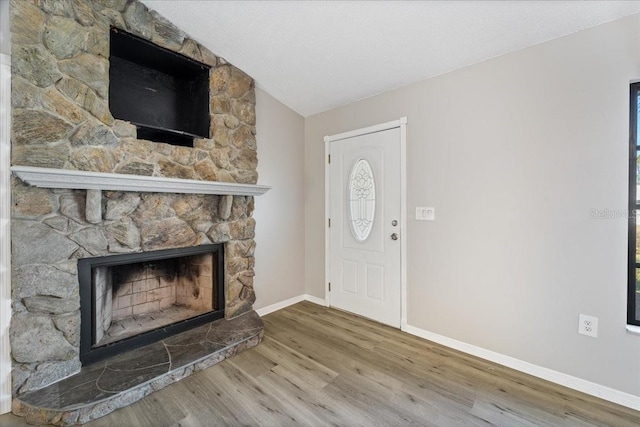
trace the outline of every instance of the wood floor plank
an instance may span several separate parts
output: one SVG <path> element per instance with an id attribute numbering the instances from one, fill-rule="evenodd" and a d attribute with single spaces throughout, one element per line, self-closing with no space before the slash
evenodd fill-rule
<path id="1" fill-rule="evenodd" d="M 317 336 L 308 330 L 306 334 L 296 334 L 285 326 L 276 333 L 277 340 L 291 346 L 295 346 L 310 357 L 322 355 L 321 361 L 339 372 L 349 372 L 356 361 L 360 364 L 368 363 L 381 372 L 398 378 L 405 383 L 415 385 L 412 391 L 420 396 L 421 390 L 440 390 L 444 397 L 448 395 L 453 399 L 466 403 L 470 409 L 475 398 L 475 393 L 447 379 L 440 380 L 442 374 L 438 372 L 432 373 L 428 372 L 429 365 L 417 366 L 410 360 L 403 360 L 392 357 L 386 357 L 382 354 L 368 351 L 353 353 L 355 348 L 352 344 L 331 338 L 324 339 L 334 341 L 329 345 L 321 345 L 322 336 Z"/>
<path id="2" fill-rule="evenodd" d="M 226 426 L 486 426 L 608 426 L 623 427 L 640 426 L 640 413 L 551 383 L 402 332 L 354 315 L 306 302 L 302 302 L 265 316 L 265 338 L 260 345 L 159 391 L 134 404 L 93 422 L 88 426 L 193 427 Z M 24 419 L 4 414 L 0 419 L 1 427 L 25 426 Z"/>
<path id="3" fill-rule="evenodd" d="M 278 365 L 275 361 L 263 355 L 263 352 L 243 352 L 233 357 L 233 365 L 238 367 L 246 373 L 254 378 L 258 377 L 264 373 L 269 371 L 273 368 Z"/>
<path id="4" fill-rule="evenodd" d="M 205 427 L 209 425 L 217 426 L 232 425 L 254 425 L 258 422 L 248 412 L 243 410 L 236 400 L 231 397 L 208 377 L 204 370 L 184 380 L 184 390 L 175 397 L 182 405 L 187 415 L 174 425 L 181 426 L 201 425 Z"/>
<path id="5" fill-rule="evenodd" d="M 279 401 L 284 405 L 286 410 L 294 415 L 298 419 L 302 419 L 314 426 L 327 425 L 340 425 L 344 417 L 343 405 L 338 402 L 320 398 L 318 394 L 319 390 L 313 387 L 306 387 L 299 385 L 297 378 L 288 371 L 284 370 L 280 372 L 273 370 L 261 375 L 259 379 L 261 385 Z"/>
<path id="6" fill-rule="evenodd" d="M 371 350 L 380 342 L 380 337 L 370 336 L 365 336 L 343 324 L 334 322 L 319 321 L 306 316 L 301 316 L 300 312 L 293 311 L 290 313 L 282 313 L 282 316 L 290 321 L 299 324 L 301 327 L 312 328 L 314 332 L 326 336 L 330 336 L 334 338 L 343 340 L 361 348 Z"/>
<path id="7" fill-rule="evenodd" d="M 406 391 L 401 390 L 395 393 L 390 402 L 397 411 L 411 414 L 421 420 L 425 420 L 432 425 L 441 426 L 487 426 L 491 424 L 479 416 L 470 413 L 466 407 L 461 407 L 457 402 L 446 399 L 442 399 L 440 395 L 435 398 L 424 399 Z"/>
<path id="8" fill-rule="evenodd" d="M 550 423 L 549 419 L 536 419 L 529 413 L 523 413 L 508 405 L 500 405 L 493 401 L 477 400 L 471 412 L 481 418 L 494 425 L 503 425 L 507 426 L 514 425 L 525 427 L 549 427 L 560 426 L 565 420 L 556 420 Z"/>
<path id="9" fill-rule="evenodd" d="M 501 399 L 504 394 L 525 399 L 535 399 L 539 404 L 545 402 L 551 404 L 549 408 L 555 415 L 560 416 L 564 414 L 564 409 L 556 403 L 562 399 L 558 392 L 548 383 L 541 384 L 532 381 L 529 385 L 520 384 L 515 378 L 503 378 L 502 374 L 498 372 L 486 361 L 475 361 L 462 363 L 454 358 L 429 356 L 438 363 L 433 365 L 425 375 L 437 373 L 437 377 L 445 392 L 451 388 L 449 384 L 453 383 L 457 386 L 462 386 L 472 392 L 474 396 L 490 396 Z M 416 369 L 420 370 L 429 364 L 419 361 L 424 358 L 422 354 L 407 350 L 403 350 L 404 357 L 399 359 L 400 364 L 404 360 L 409 361 L 410 365 L 401 365 L 406 370 Z M 381 353 L 388 353 L 387 349 L 376 349 Z"/>
<path id="10" fill-rule="evenodd" d="M 226 398 L 233 413 L 247 413 L 253 420 L 251 424 L 260 423 L 267 425 L 289 426 L 306 425 L 305 420 L 296 418 L 285 411 L 283 405 L 277 400 L 268 394 L 258 381 L 245 374 L 230 363 L 218 364 L 219 369 L 211 369 L 203 371 L 214 388 L 218 390 L 218 398 Z"/>

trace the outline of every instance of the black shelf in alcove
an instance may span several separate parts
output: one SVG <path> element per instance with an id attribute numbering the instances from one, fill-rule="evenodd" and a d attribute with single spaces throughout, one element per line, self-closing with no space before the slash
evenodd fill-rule
<path id="1" fill-rule="evenodd" d="M 139 123 L 130 122 L 137 127 L 137 139 L 142 139 L 159 142 L 163 142 L 174 145 L 187 146 L 193 146 L 193 142 L 194 138 L 203 138 L 203 136 L 173 129 L 169 129 L 147 125 Z"/>
<path id="2" fill-rule="evenodd" d="M 131 122 L 138 127 L 138 138 L 178 145 L 192 146 L 194 138 L 208 138 L 210 121 L 209 116 L 209 66 L 177 53 L 161 47 L 117 28 L 111 28 L 109 105 L 113 117 Z"/>

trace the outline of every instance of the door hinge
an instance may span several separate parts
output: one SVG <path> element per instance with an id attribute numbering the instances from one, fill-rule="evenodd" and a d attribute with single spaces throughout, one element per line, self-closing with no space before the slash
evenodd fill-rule
<path id="1" fill-rule="evenodd" d="M 331 225 L 331 220 L 329 217 L 328 222 L 328 226 L 330 229 Z"/>
<path id="2" fill-rule="evenodd" d="M 328 162 L 330 165 L 331 161 L 331 156 L 329 153 L 328 158 Z"/>
<path id="3" fill-rule="evenodd" d="M 331 291 L 331 284 L 329 281 L 328 285 L 328 289 L 330 293 Z"/>

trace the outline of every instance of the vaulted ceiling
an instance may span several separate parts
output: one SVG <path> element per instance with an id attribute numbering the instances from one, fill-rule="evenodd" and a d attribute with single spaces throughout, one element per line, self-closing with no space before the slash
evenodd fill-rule
<path id="1" fill-rule="evenodd" d="M 156 10 L 208 48 L 251 75 L 261 88 L 303 116 L 311 115 L 392 89 L 457 69 L 609 21 L 640 12 L 640 1 L 261 1 L 143 0 L 149 7 Z"/>

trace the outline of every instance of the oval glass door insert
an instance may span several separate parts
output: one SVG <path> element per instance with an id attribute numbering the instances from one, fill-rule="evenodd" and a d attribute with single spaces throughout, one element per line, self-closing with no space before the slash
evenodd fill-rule
<path id="1" fill-rule="evenodd" d="M 375 216 L 376 195 L 375 188 L 375 181 L 372 169 L 370 164 L 366 159 L 360 158 L 354 162 L 350 174 L 348 192 L 348 210 L 350 227 L 353 237 L 359 242 L 365 241 L 369 236 L 372 230 Z"/>

